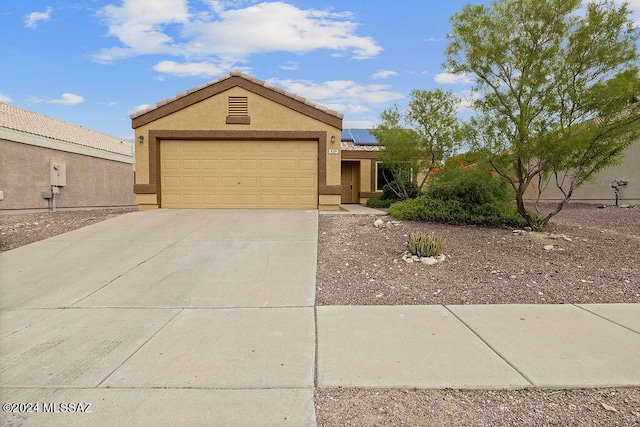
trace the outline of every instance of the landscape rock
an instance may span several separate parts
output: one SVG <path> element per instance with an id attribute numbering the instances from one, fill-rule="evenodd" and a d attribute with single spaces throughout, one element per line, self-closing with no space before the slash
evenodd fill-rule
<path id="1" fill-rule="evenodd" d="M 428 265 L 434 265 L 438 263 L 438 261 L 436 258 L 432 257 L 423 257 L 425 258 L 421 258 L 420 262 L 423 264 Z"/>

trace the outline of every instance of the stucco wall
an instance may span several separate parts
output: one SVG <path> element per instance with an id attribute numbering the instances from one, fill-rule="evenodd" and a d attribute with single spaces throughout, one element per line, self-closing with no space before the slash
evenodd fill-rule
<path id="1" fill-rule="evenodd" d="M 629 182 L 626 186 L 620 187 L 619 200 L 619 204 L 640 204 L 640 141 L 639 140 L 626 150 L 622 165 L 609 167 L 598 174 L 595 183 L 586 183 L 575 190 L 570 200 L 574 202 L 604 204 L 615 204 L 615 195 L 614 190 L 611 186 L 612 182 L 616 180 L 621 180 Z M 555 202 L 561 200 L 563 197 L 562 193 L 557 189 L 554 182 L 551 182 L 543 192 L 541 201 L 546 202 Z M 530 192 L 528 198 L 531 200 L 537 196 L 534 192 Z"/>
<path id="2" fill-rule="evenodd" d="M 135 197 L 133 191 L 133 169 L 132 164 L 61 151 L 0 139 L 0 189 L 5 197 L 0 202 L 0 210 L 46 210 L 50 206 L 48 200 L 42 197 L 43 190 L 50 189 L 50 161 L 66 163 L 66 187 L 61 187 L 56 199 L 56 208 L 83 208 L 106 207 L 135 206 Z"/>
<path id="3" fill-rule="evenodd" d="M 326 177 L 326 185 L 340 186 L 340 154 L 328 154 L 328 150 L 340 150 L 340 140 L 341 130 L 337 128 L 300 113 L 241 87 L 234 87 L 223 92 L 149 123 L 135 129 L 135 137 L 144 136 L 144 143 L 136 143 L 136 184 L 148 184 L 150 180 L 149 169 L 149 132 L 153 130 L 204 131 L 236 131 L 240 132 L 255 131 L 313 131 L 326 132 L 326 147 L 327 153 L 325 157 Z M 227 124 L 226 119 L 228 112 L 228 100 L 230 96 L 246 96 L 248 100 L 248 114 L 251 120 L 251 124 Z M 319 195 L 319 207 L 332 206 L 336 209 L 340 202 L 340 195 Z M 154 208 L 148 205 L 155 197 L 148 194 L 137 194 L 137 202 L 141 209 Z M 330 142 L 333 135 L 335 142 Z"/>

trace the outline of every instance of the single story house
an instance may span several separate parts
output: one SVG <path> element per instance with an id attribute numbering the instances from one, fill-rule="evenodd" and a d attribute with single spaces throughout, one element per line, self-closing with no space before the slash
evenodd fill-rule
<path id="1" fill-rule="evenodd" d="M 117 207 L 135 207 L 135 196 L 131 190 L 134 177 L 133 162 L 133 143 L 5 103 L 0 103 L 0 214 L 26 211 L 45 211 L 51 209 L 79 209 Z"/>
<path id="2" fill-rule="evenodd" d="M 285 208 L 338 210 L 341 202 L 341 135 L 343 115 L 238 71 L 188 91 L 131 115 L 136 143 L 136 200 L 140 210 L 160 208 Z"/>

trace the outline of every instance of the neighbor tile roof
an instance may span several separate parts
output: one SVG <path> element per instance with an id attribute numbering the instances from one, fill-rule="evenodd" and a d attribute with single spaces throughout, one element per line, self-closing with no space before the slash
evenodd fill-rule
<path id="1" fill-rule="evenodd" d="M 240 71 L 236 70 L 227 75 L 199 86 L 188 90 L 175 96 L 168 98 L 142 110 L 134 113 L 130 115 L 130 119 L 134 119 L 158 108 L 210 86 L 233 77 L 240 77 L 253 83 L 263 86 L 317 109 L 325 113 L 342 119 L 344 115 L 314 102 L 278 87 L 275 86 L 267 82 L 253 77 Z"/>
<path id="2" fill-rule="evenodd" d="M 79 145 L 114 153 L 132 156 L 132 143 L 87 128 L 43 115 L 5 103 L 0 102 L 0 127 Z"/>

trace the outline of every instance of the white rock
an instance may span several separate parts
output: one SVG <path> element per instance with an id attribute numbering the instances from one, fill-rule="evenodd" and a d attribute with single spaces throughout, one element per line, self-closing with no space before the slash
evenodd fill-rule
<path id="1" fill-rule="evenodd" d="M 379 218 L 374 221 L 374 226 L 377 228 L 381 228 L 385 227 L 385 224 L 383 220 Z"/>
<path id="2" fill-rule="evenodd" d="M 410 264 L 414 263 L 414 260 L 411 258 L 406 258 L 404 259 L 406 263 Z"/>
<path id="3" fill-rule="evenodd" d="M 446 255 L 442 254 L 435 258 L 439 262 L 444 262 L 446 259 Z"/>
<path id="4" fill-rule="evenodd" d="M 433 257 L 425 257 L 420 260 L 421 263 L 427 265 L 433 265 L 437 264 L 438 261 Z"/>
<path id="5" fill-rule="evenodd" d="M 552 245 L 545 245 L 544 248 L 544 250 L 549 251 L 553 250 L 554 248 L 554 246 Z"/>

